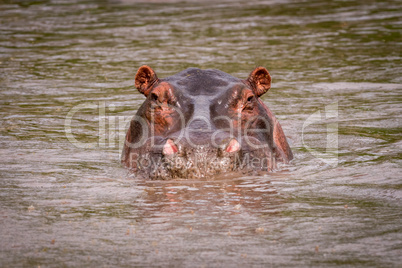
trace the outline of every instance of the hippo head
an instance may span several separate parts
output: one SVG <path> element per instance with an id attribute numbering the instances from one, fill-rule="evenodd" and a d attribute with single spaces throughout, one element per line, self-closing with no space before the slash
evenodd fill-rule
<path id="1" fill-rule="evenodd" d="M 280 125 L 273 114 L 259 98 L 271 88 L 271 77 L 265 68 L 259 67 L 252 71 L 248 78 L 244 80 L 236 78 L 219 70 L 202 70 L 194 68 L 190 68 L 172 76 L 160 80 L 154 71 L 148 66 L 141 66 L 135 77 L 135 85 L 139 92 L 145 95 L 146 99 L 132 120 L 128 129 L 122 154 L 122 163 L 138 174 L 154 179 L 185 178 L 199 178 L 232 171 L 270 171 L 276 167 L 276 161 L 288 162 L 293 156 Z"/>

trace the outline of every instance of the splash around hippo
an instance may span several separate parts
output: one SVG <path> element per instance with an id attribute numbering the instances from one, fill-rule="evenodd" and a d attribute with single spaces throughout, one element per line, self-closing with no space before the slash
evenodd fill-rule
<path id="1" fill-rule="evenodd" d="M 148 66 L 141 66 L 135 77 L 135 85 L 139 92 L 145 95 L 146 99 L 131 121 L 126 136 L 121 159 L 123 164 L 138 175 L 153 179 L 192 178 L 201 178 L 234 171 L 272 171 L 278 162 L 288 163 L 293 157 L 292 153 L 280 124 L 267 106 L 259 98 L 271 88 L 271 78 L 268 71 L 262 67 L 255 68 L 247 79 L 243 80 L 218 70 L 190 68 L 167 78 L 159 79 L 154 71 Z"/>

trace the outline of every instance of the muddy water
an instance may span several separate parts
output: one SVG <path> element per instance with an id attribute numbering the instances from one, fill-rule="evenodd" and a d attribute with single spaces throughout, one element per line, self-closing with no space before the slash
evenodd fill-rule
<path id="1" fill-rule="evenodd" d="M 0 266 L 4 267 L 117 266 L 191 266 L 202 267 L 259 266 L 362 266 L 397 267 L 402 261 L 401 104 L 402 99 L 401 30 L 402 6 L 399 1 L 252 1 L 238 1 L 140 3 L 129 1 L 0 1 L 0 10 Z M 189 67 L 216 68 L 244 79 L 255 66 L 267 66 L 273 78 L 273 87 L 263 98 L 281 122 L 295 155 L 295 161 L 270 175 L 246 176 L 229 174 L 216 178 L 193 181 L 147 181 L 130 176 L 119 164 L 121 141 L 127 122 L 145 98 L 133 88 L 133 75 L 141 64 L 151 65 L 162 78 Z"/>

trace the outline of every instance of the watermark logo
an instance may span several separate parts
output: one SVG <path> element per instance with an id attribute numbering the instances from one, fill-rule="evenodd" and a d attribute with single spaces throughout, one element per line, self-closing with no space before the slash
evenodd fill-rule
<path id="1" fill-rule="evenodd" d="M 318 159 L 331 166 L 335 168 L 338 164 L 338 122 L 333 120 L 338 118 L 338 102 L 334 102 L 325 106 L 325 112 L 318 111 L 310 115 L 304 123 L 302 129 L 302 142 L 304 147 L 314 156 Z M 306 142 L 304 133 L 306 128 L 311 125 L 315 124 L 320 123 L 325 120 L 334 121 L 326 124 L 326 142 L 325 153 L 319 151 L 309 147 Z"/>
<path id="2" fill-rule="evenodd" d="M 234 119 L 228 116 L 221 116 L 211 119 L 209 115 L 195 115 L 188 122 L 182 110 L 175 106 L 167 105 L 163 106 L 164 109 L 170 109 L 172 112 L 162 118 L 156 116 L 155 109 L 152 108 L 148 118 L 136 115 L 132 116 L 119 116 L 109 115 L 116 110 L 113 104 L 108 105 L 103 101 L 96 103 L 83 103 L 76 106 L 71 109 L 66 116 L 65 121 L 65 134 L 70 143 L 76 147 L 85 149 L 104 148 L 121 148 L 125 145 L 133 149 L 143 146 L 149 141 L 151 146 L 156 148 L 162 145 L 155 143 L 154 137 L 161 136 L 160 131 L 161 127 L 169 128 L 173 126 L 178 130 L 174 135 L 175 141 L 185 140 L 188 145 L 195 148 L 199 145 L 198 137 L 202 136 L 209 137 L 209 141 L 204 139 L 205 145 L 211 145 L 215 147 L 219 147 L 220 136 L 225 136 L 228 138 L 243 137 L 243 142 L 254 149 L 268 148 L 268 144 L 264 142 L 260 142 L 254 137 L 263 135 L 270 136 L 270 123 L 265 115 L 252 117 L 247 121 L 243 121 L 241 117 Z M 78 126 L 73 127 L 74 123 L 76 124 L 91 116 L 90 123 L 97 121 L 96 132 L 91 139 L 77 138 L 81 132 Z M 135 132 L 136 138 L 129 142 L 125 138 L 127 129 L 129 129 L 129 124 L 131 124 L 132 131 Z M 267 126 L 264 128 L 260 128 L 253 126 L 256 121 L 261 125 Z M 214 124 L 218 123 L 225 126 L 227 127 L 217 129 Z M 242 121 L 239 124 L 234 124 L 234 120 Z M 171 126 L 166 122 L 175 121 Z M 192 124 L 197 127 L 193 129 L 189 128 Z M 162 122 L 159 126 L 156 122 Z M 92 128 L 95 126 L 91 124 Z"/>
<path id="3" fill-rule="evenodd" d="M 88 149 L 103 148 L 116 148 L 116 145 L 120 148 L 124 142 L 125 130 L 132 116 L 117 116 L 105 115 L 109 112 L 115 111 L 115 106 L 112 104 L 106 106 L 106 102 L 102 101 L 97 103 L 85 103 L 77 105 L 70 110 L 66 116 L 64 124 L 66 138 L 68 139 L 71 144 L 78 148 Z M 81 114 L 89 113 L 92 119 L 95 115 L 95 119 L 90 121 L 98 121 L 97 130 L 96 134 L 94 136 L 98 139 L 90 139 L 93 141 L 87 141 L 85 142 L 76 138 L 77 134 L 74 135 L 72 128 L 73 124 L 73 119 L 86 121 L 83 119 L 77 118 L 77 114 Z M 115 140 L 118 140 L 117 144 Z"/>
<path id="4" fill-rule="evenodd" d="M 119 116 L 111 115 L 116 109 L 113 103 L 108 105 L 103 101 L 96 103 L 83 103 L 76 106 L 71 109 L 66 116 L 65 121 L 65 134 L 70 143 L 78 148 L 89 149 L 101 148 L 122 149 L 125 145 L 133 149 L 141 147 L 155 136 L 155 126 L 149 123 L 145 118 L 138 116 Z M 185 121 L 186 117 L 180 108 L 171 106 L 166 108 L 171 108 L 177 115 L 179 125 L 178 129 L 186 129 L 189 124 L 195 124 L 202 125 L 205 135 L 209 135 L 210 143 L 214 148 L 222 146 L 217 142 L 220 136 L 225 136 L 230 138 L 237 137 L 242 137 L 242 142 L 250 148 L 257 150 L 270 150 L 265 143 L 253 137 L 271 135 L 270 123 L 265 115 L 257 116 L 246 122 L 242 121 L 243 127 L 239 124 L 233 124 L 235 119 L 222 115 L 217 116 L 212 122 L 210 116 L 195 116 L 188 122 Z M 321 161 L 333 167 L 338 166 L 338 102 L 334 102 L 325 106 L 324 111 L 316 111 L 307 118 L 303 124 L 301 137 L 302 145 L 308 152 Z M 325 150 L 319 150 L 310 144 L 306 136 L 306 129 L 311 125 L 325 123 L 326 127 L 326 132 L 325 136 L 326 140 Z M 129 124 L 135 125 L 135 131 L 139 132 L 139 138 L 134 142 L 128 142 L 125 140 L 127 128 L 129 130 Z M 91 123 L 93 137 L 87 140 L 80 135 L 80 125 L 88 123 Z M 191 132 L 180 132 L 176 139 L 185 139 L 187 143 L 194 148 L 200 144 L 193 143 Z M 257 120 L 268 128 L 264 129 L 254 128 L 253 123 Z M 212 124 L 218 123 L 226 127 L 218 129 Z M 157 146 L 153 142 L 151 146 Z"/>

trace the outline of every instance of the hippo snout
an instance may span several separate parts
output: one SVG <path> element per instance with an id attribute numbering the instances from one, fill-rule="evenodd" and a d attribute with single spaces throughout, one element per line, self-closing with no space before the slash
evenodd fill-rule
<path id="1" fill-rule="evenodd" d="M 162 147 L 162 155 L 160 165 L 151 172 L 150 177 L 154 179 L 179 178 L 203 178 L 226 172 L 237 170 L 236 164 L 241 158 L 241 147 L 238 141 L 234 137 L 228 141 L 223 143 L 218 146 L 213 146 L 210 144 L 199 145 L 189 144 L 188 141 L 179 141 L 168 138 Z"/>
<path id="2" fill-rule="evenodd" d="M 163 155 L 167 156 L 177 154 L 186 154 L 186 151 L 188 151 L 189 146 L 183 146 L 181 145 L 177 146 L 175 142 L 171 139 L 167 139 L 167 140 L 163 146 L 162 153 Z M 240 149 L 240 145 L 238 141 L 234 138 L 231 138 L 229 142 L 221 144 L 223 146 L 215 147 L 217 156 L 219 156 L 223 154 L 224 153 L 234 153 L 239 151 Z M 195 146 L 189 148 L 195 148 L 196 150 L 203 147 L 204 146 Z M 189 149 L 192 151 L 195 149 Z"/>

